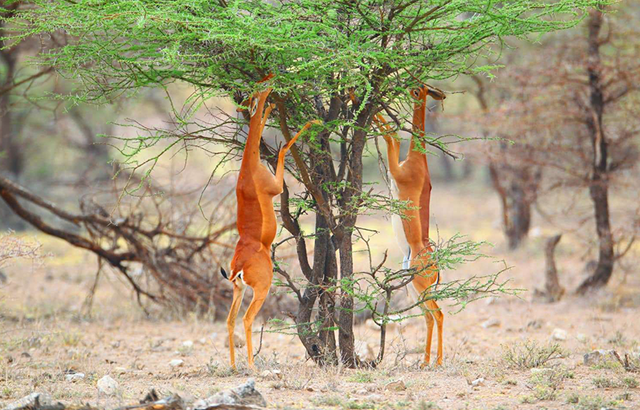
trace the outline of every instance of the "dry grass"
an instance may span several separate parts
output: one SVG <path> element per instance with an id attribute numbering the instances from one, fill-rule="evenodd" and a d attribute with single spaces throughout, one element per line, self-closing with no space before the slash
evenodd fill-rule
<path id="1" fill-rule="evenodd" d="M 540 345 L 535 341 L 526 340 L 526 341 L 503 346 L 503 361 L 510 367 L 524 370 L 534 368 L 542 367 L 553 361 L 560 359 L 566 356 L 559 344 L 555 343 L 551 343 L 546 345 Z"/>

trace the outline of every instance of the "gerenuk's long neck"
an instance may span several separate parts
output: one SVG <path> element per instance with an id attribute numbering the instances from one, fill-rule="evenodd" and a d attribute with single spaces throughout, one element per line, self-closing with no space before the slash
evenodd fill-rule
<path id="1" fill-rule="evenodd" d="M 413 118 L 412 123 L 413 125 L 412 129 L 413 133 L 418 135 L 422 138 L 425 134 L 426 106 L 426 100 L 427 96 L 426 93 L 420 92 L 420 98 L 414 103 Z M 409 155 L 422 154 L 416 151 L 415 141 L 415 137 L 412 136 L 410 147 Z M 420 143 L 421 148 L 425 149 L 425 144 L 423 140 Z"/>
<path id="2" fill-rule="evenodd" d="M 249 130 L 243 157 L 243 159 L 259 160 L 259 150 L 263 127 L 262 125 L 266 99 L 271 91 L 270 89 L 254 94 L 249 103 L 249 112 L 251 116 L 249 126 Z"/>

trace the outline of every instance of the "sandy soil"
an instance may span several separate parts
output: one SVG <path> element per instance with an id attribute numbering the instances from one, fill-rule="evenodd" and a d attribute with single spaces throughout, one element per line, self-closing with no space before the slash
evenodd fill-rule
<path id="1" fill-rule="evenodd" d="M 136 305 L 125 285 L 116 276 L 107 274 L 101 278 L 90 318 L 83 314 L 83 303 L 95 275 L 95 259 L 54 240 L 39 237 L 50 256 L 42 268 L 20 262 L 6 269 L 8 281 L 0 286 L 0 405 L 36 391 L 45 391 L 64 402 L 114 406 L 137 402 L 152 388 L 180 394 L 188 399 L 205 397 L 254 377 L 271 408 L 482 409 L 561 409 L 640 408 L 639 374 L 627 372 L 611 360 L 595 365 L 583 365 L 583 355 L 595 349 L 614 349 L 621 354 L 640 354 L 639 288 L 640 275 L 617 273 L 608 289 L 584 299 L 570 295 L 553 305 L 531 302 L 531 290 L 520 296 L 478 301 L 456 315 L 445 305 L 445 364 L 440 368 L 419 369 L 424 347 L 425 324 L 419 317 L 390 329 L 385 360 L 377 370 L 321 369 L 305 358 L 304 350 L 295 336 L 265 333 L 256 373 L 246 371 L 246 350 L 239 348 L 240 372 L 229 372 L 225 325 L 193 316 L 178 318 L 156 310 L 147 318 Z M 542 252 L 543 236 L 556 232 L 553 226 L 534 220 L 533 236 L 522 250 L 507 254 L 500 233 L 496 198 L 464 187 L 452 187 L 434 196 L 433 212 L 440 236 L 448 237 L 457 232 L 469 232 L 473 239 L 489 240 L 497 245 L 487 251 L 496 256 L 444 274 L 443 281 L 498 271 L 503 257 L 513 268 L 504 274 L 512 279 L 512 286 L 529 290 L 542 286 L 544 261 Z M 584 275 L 585 258 L 579 238 L 568 236 L 558 248 L 558 263 L 563 284 L 571 291 Z M 544 371 L 513 367 L 506 351 L 515 348 L 517 358 L 524 342 L 543 347 L 558 343 L 565 357 L 543 364 Z M 370 217 L 362 223 L 378 224 L 383 233 L 374 242 L 374 251 L 390 249 L 390 260 L 401 261 L 395 244 L 381 238 L 392 238 L 389 223 Z M 357 327 L 360 352 L 377 351 L 378 332 L 366 323 Z M 101 396 L 95 386 L 98 379 L 108 374 L 118 381 L 120 388 L 114 397 Z M 391 391 L 385 385 L 401 379 L 407 390 Z M 80 371 L 86 376 L 80 381 L 67 381 L 64 375 Z M 565 340 L 553 340 L 552 333 L 566 332 Z M 185 362 L 174 369 L 168 363 L 177 358 Z M 489 327 L 482 326 L 489 319 L 495 324 Z M 280 374 L 267 374 L 267 370 L 280 370 Z"/>

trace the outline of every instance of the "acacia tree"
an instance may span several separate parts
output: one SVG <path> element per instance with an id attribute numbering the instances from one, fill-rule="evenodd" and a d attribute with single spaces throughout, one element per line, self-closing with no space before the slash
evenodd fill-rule
<path id="1" fill-rule="evenodd" d="M 598 0 L 510 1 L 477 0 L 391 1 L 383 0 L 340 1 L 313 0 L 264 2 L 255 0 L 140 1 L 114 0 L 106 2 L 34 0 L 32 8 L 18 14 L 11 23 L 22 28 L 22 37 L 64 32 L 70 38 L 66 47 L 40 55 L 41 63 L 55 66 L 59 73 L 79 80 L 77 99 L 97 103 L 147 87 L 167 88 L 173 82 L 189 83 L 195 90 L 185 106 L 173 113 L 182 128 L 168 132 L 160 130 L 126 140 L 121 147 L 126 163 L 147 174 L 158 161 L 158 154 L 145 149 L 166 139 L 162 152 L 169 152 L 172 147 L 205 147 L 213 142 L 224 144 L 228 152 L 215 158 L 219 161 L 236 157 L 243 146 L 235 118 L 222 118 L 213 124 L 205 124 L 191 116 L 212 96 L 227 96 L 239 104 L 255 90 L 256 82 L 269 73 L 275 73 L 272 96 L 276 106 L 268 126 L 289 140 L 292 132 L 311 119 L 322 119 L 323 125 L 292 149 L 297 177 L 305 191 L 294 199 L 286 186 L 280 200 L 282 223 L 295 241 L 301 270 L 306 282 L 302 287 L 292 282 L 300 306 L 295 318 L 300 339 L 313 359 L 320 363 L 334 363 L 339 360 L 349 367 L 359 364 L 353 349 L 353 295 L 334 286 L 338 280 L 344 288 L 354 281 L 353 241 L 358 215 L 368 208 L 388 209 L 394 205 L 363 187 L 363 158 L 373 115 L 383 110 L 403 131 L 411 129 L 404 106 L 410 99 L 407 89 L 427 82 L 490 70 L 487 66 L 473 66 L 478 57 L 492 52 L 488 45 L 500 43 L 505 36 L 525 37 L 531 33 L 541 33 L 572 27 L 581 19 L 586 8 L 602 3 Z M 307 211 L 315 213 L 315 230 L 312 235 L 302 229 L 298 218 Z M 426 136 L 426 143 L 448 152 L 442 140 Z M 262 144 L 263 157 L 273 159 L 273 148 Z M 313 241 L 313 261 L 307 257 L 308 242 Z M 278 268 L 285 278 L 291 276 L 282 268 Z M 320 307 L 314 320 L 313 316 L 316 304 Z M 350 92 L 355 96 L 356 104 L 351 103 Z"/>

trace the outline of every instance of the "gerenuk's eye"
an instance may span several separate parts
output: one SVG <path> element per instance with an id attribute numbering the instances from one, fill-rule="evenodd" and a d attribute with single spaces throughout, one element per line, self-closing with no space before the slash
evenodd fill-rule
<path id="1" fill-rule="evenodd" d="M 415 98 L 419 98 L 419 91 L 416 89 L 415 89 L 411 91 L 411 93 Z"/>
<path id="2" fill-rule="evenodd" d="M 257 110 L 258 101 L 255 98 L 251 100 L 250 111 L 250 117 L 253 117 Z"/>

